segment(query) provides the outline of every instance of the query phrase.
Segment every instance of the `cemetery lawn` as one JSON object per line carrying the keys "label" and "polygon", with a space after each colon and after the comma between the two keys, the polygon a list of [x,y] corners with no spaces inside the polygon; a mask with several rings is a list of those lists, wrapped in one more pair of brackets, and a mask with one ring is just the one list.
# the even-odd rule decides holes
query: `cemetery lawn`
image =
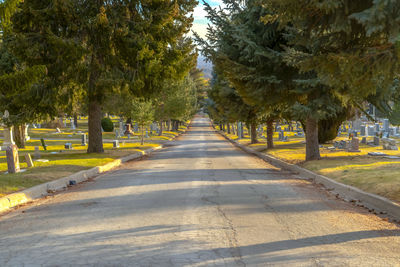
{"label": "cemetery lawn", "polygon": [[[114,132],[103,132],[103,145],[105,152],[102,154],[86,154],[87,146],[81,146],[81,139],[82,133],[88,133],[88,124],[86,116],[78,121],[78,126],[75,130],[68,127],[61,128],[61,133],[57,133],[56,129],[46,128],[37,128],[29,127],[28,132],[31,139],[26,144],[25,149],[19,149],[20,168],[27,171],[14,174],[5,174],[7,167],[6,159],[4,151],[0,151],[0,197],[12,193],[46,182],[58,179],[73,174],[77,172],[106,164],[116,159],[154,147],[173,139],[186,130],[187,126],[180,126],[178,132],[170,131],[164,131],[160,137],[154,131],[154,135],[149,132],[149,137],[145,139],[145,144],[141,147],[140,142],[141,135],[138,133],[131,135],[129,141],[127,136],[118,137],[120,148],[113,148],[112,140],[117,140]],[[48,159],[50,162],[34,162],[35,167],[28,169],[25,160],[25,154],[30,153],[34,161],[35,147],[36,145],[40,148],[41,159]],[[72,143],[73,150],[65,150],[64,143]],[[40,138],[44,139],[48,149],[45,151],[41,144]],[[119,120],[118,117],[113,117],[112,120],[116,126]],[[2,145],[2,135],[3,129],[0,127],[0,142]],[[191,122],[187,120],[187,125]]]}
{"label": "cemetery lawn", "polygon": [[[158,144],[146,144],[142,146],[138,143],[121,143],[119,148],[112,148],[112,143],[104,143],[105,152],[101,154],[94,153],[90,155],[86,153],[86,146],[81,146],[80,141],[67,141],[73,144],[73,150],[65,150],[64,145],[67,140],[49,140],[45,142],[48,146],[46,152],[40,145],[40,141],[34,140],[28,142],[26,148],[19,150],[19,156],[21,169],[26,169],[26,171],[14,174],[4,174],[7,170],[7,165],[5,156],[5,152],[0,152],[0,197],[18,191],[46,182],[67,176],[80,171],[103,165],[121,157],[148,149],[160,145]],[[35,167],[27,169],[27,165],[25,161],[24,155],[29,152],[33,158],[34,152],[34,146],[40,146],[41,159],[48,159],[48,162],[40,162],[34,161]]]}
{"label": "cemetery lawn", "polygon": [[[342,183],[356,187],[364,191],[380,195],[400,203],[400,159],[390,159],[380,156],[368,156],[368,152],[381,152],[391,156],[400,156],[400,151],[383,150],[382,145],[376,147],[372,147],[364,144],[360,144],[360,152],[348,152],[344,150],[331,150],[327,148],[332,146],[332,144],[323,145],[320,150],[321,156],[321,160],[305,162],[305,149],[304,138],[296,137],[291,133],[284,133],[289,136],[289,142],[283,142],[277,141],[278,137],[276,132],[274,135],[274,148],[267,150],[265,140],[260,138],[260,143],[249,145],[250,141],[247,136],[238,142],[245,144],[254,149],[263,152],[290,163],[296,164],[302,167],[335,180]],[[336,141],[341,140],[349,140],[344,136],[336,138]],[[230,135],[233,139],[237,139],[237,136]],[[372,140],[372,137],[366,140]]]}

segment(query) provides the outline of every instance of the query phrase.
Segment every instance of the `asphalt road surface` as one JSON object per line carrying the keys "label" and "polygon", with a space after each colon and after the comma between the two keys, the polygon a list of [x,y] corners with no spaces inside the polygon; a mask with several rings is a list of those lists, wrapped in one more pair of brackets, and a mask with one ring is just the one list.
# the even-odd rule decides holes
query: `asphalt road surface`
{"label": "asphalt road surface", "polygon": [[400,266],[400,228],[366,211],[339,200],[314,185],[291,174],[276,168],[235,148],[212,130],[208,118],[197,116],[189,131],[166,148],[143,160],[130,162],[116,170],[50,198],[0,217],[0,266],[239,266]]}

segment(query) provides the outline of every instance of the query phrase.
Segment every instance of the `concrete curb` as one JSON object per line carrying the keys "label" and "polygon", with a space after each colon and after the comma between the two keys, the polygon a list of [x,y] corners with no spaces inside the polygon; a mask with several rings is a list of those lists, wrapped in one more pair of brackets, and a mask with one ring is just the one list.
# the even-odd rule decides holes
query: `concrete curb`
{"label": "concrete curb", "polygon": [[220,131],[217,131],[226,139],[249,154],[254,155],[275,166],[282,168],[309,179],[313,180],[314,183],[323,185],[327,190],[347,201],[353,202],[357,205],[366,207],[369,211],[382,214],[386,214],[395,219],[400,220],[400,206],[399,204],[388,199],[374,194],[365,192],[355,187],[340,183],[322,175],[320,175],[294,164],[288,163],[284,161],[267,154],[256,151],[231,139],[224,133]]}
{"label": "concrete curb", "polygon": [[75,181],[77,184],[87,180],[121,165],[121,164],[131,160],[137,159],[150,154],[154,151],[162,148],[164,146],[161,145],[156,147],[132,154],[116,160],[101,166],[94,167],[90,169],[81,171],[73,174],[69,176],[65,177],[49,182],[32,187],[24,190],[20,192],[10,194],[1,198],[0,199],[0,213],[8,210],[19,205],[38,199],[50,194],[64,189],[68,187],[70,181]]}

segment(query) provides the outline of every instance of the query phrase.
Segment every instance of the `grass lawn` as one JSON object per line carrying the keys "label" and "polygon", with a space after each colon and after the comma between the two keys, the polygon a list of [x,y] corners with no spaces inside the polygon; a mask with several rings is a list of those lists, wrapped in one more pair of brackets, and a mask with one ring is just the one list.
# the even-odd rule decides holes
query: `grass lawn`
{"label": "grass lawn", "polygon": [[[339,182],[356,187],[364,191],[380,195],[395,201],[400,202],[400,159],[391,159],[380,157],[368,156],[368,152],[382,152],[386,154],[400,157],[400,151],[383,150],[382,145],[376,147],[372,147],[364,144],[360,144],[360,152],[348,152],[344,150],[331,150],[327,148],[333,145],[326,144],[320,150],[321,156],[321,160],[305,162],[305,141],[303,137],[297,137],[292,133],[284,133],[289,136],[289,142],[282,142],[278,141],[278,133],[274,133],[274,148],[267,150],[265,139],[260,139],[260,143],[250,145],[249,137],[239,140],[239,142],[259,151],[267,153],[275,157],[291,163],[297,164],[305,168],[333,179]],[[335,140],[348,140],[347,136],[343,135]],[[237,139],[237,135],[227,135],[233,139]],[[371,136],[368,140],[372,140]]]}
{"label": "grass lawn", "polygon": [[[106,142],[103,144],[105,152],[101,154],[86,154],[87,146],[81,146],[80,135],[78,131],[87,132],[87,121],[82,120],[78,122],[80,126],[75,130],[67,128],[60,129],[64,132],[57,134],[55,129],[45,129],[47,128],[33,129],[29,128],[29,135],[32,139],[26,143],[25,149],[19,149],[20,167],[27,170],[16,174],[5,174],[7,167],[6,159],[4,151],[0,151],[0,197],[15,192],[49,181],[64,177],[70,175],[79,171],[106,164],[114,160],[130,154],[148,149],[159,145],[178,136],[177,132],[164,131],[162,136],[153,135],[145,139],[145,144],[141,147],[138,133],[131,137],[129,141],[126,137],[120,138],[120,148],[113,148],[111,142]],[[48,159],[48,162],[34,162],[36,167],[27,169],[27,165],[24,156],[26,153],[30,153],[33,159],[35,146],[39,147],[42,159]],[[115,139],[115,133],[103,133],[103,139]],[[34,140],[43,137],[47,146],[47,151],[43,150],[40,140]],[[64,145],[67,142],[72,143],[73,150],[65,150]],[[184,131],[187,127],[181,126],[179,130]]]}

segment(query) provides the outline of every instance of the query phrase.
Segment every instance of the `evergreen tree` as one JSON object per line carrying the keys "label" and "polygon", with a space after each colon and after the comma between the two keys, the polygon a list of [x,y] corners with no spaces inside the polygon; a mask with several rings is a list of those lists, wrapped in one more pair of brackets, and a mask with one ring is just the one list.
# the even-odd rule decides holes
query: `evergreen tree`
{"label": "evergreen tree", "polygon": [[77,84],[83,91],[88,100],[89,128],[89,143],[88,152],[103,152],[101,128],[102,107],[107,93],[116,88],[128,88],[133,95],[149,97],[160,89],[160,84],[165,78],[180,74],[191,63],[187,55],[193,50],[190,41],[182,36],[187,32],[192,20],[187,14],[193,10],[196,1],[150,1],[58,0],[25,0],[21,5],[21,9],[13,17],[13,29],[16,35],[13,44],[15,54],[29,66],[41,64],[46,66],[49,71],[43,82],[44,96],[54,103],[60,100],[60,92],[77,89],[71,83]]}

